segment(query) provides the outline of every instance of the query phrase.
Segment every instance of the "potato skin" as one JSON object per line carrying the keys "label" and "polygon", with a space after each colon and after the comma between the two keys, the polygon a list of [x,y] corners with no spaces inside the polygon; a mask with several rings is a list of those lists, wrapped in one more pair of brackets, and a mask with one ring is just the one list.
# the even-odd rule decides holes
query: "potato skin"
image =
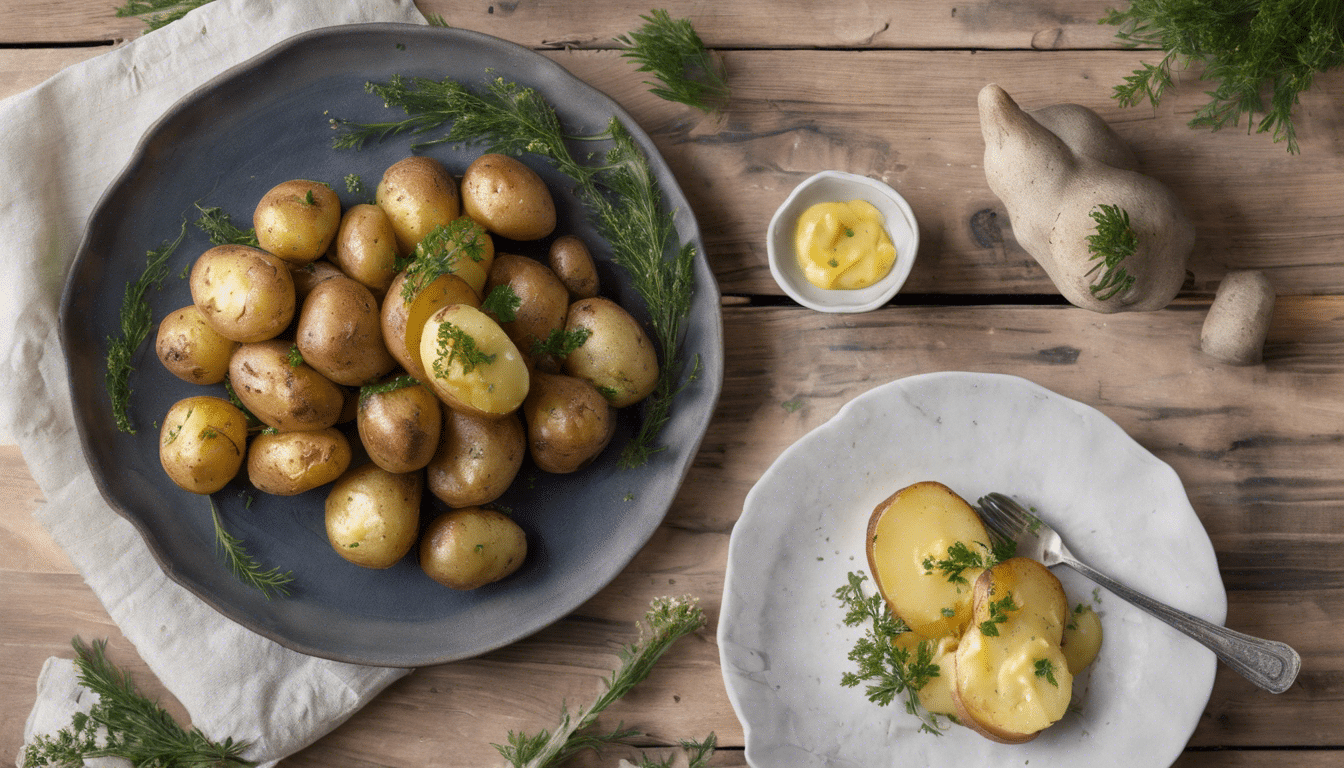
{"label": "potato skin", "polygon": [[347,275],[363,284],[378,296],[383,296],[397,272],[395,264],[398,255],[395,232],[385,211],[377,205],[363,203],[351,207],[343,215],[335,241],[333,262]]}
{"label": "potato skin", "polygon": [[341,216],[341,204],[335,192],[328,185],[318,182],[299,179],[280,183],[263,195],[254,212],[253,221],[259,245],[264,250],[284,260],[293,267],[302,266],[321,257],[326,253],[338,230]]}
{"label": "potato skin", "polygon": [[164,417],[159,439],[161,465],[176,485],[192,493],[209,494],[220,490],[235,477],[242,465],[246,446],[246,416],[227,400],[211,396],[194,396],[177,401]]}
{"label": "potato skin", "polygon": [[600,289],[600,281],[592,255],[586,244],[579,238],[573,235],[563,235],[552,242],[548,252],[548,264],[568,290],[572,301],[597,296]]}
{"label": "potato skin", "polygon": [[352,278],[342,276],[327,280],[315,286],[303,304],[295,334],[296,343],[306,363],[333,382],[348,386],[359,386],[377,381],[397,365],[383,341],[378,301],[367,287]]}
{"label": "potato skin", "polygon": [[533,377],[532,386],[523,407],[531,456],[541,470],[553,473],[571,473],[589,464],[608,444],[614,435],[616,423],[612,407],[594,387],[586,381],[575,377],[538,372]]}
{"label": "potato skin", "polygon": [[441,584],[457,590],[471,590],[502,579],[516,572],[526,558],[527,542],[525,534],[515,522],[498,511],[477,507],[471,507],[443,513],[431,522],[422,536],[419,551],[421,567],[428,576]]}
{"label": "potato skin", "polygon": [[325,504],[325,524],[330,545],[342,558],[361,567],[380,569],[392,567],[414,547],[419,528],[419,511],[423,488],[421,473],[391,473],[371,463],[348,471],[336,481],[328,495]]}
{"label": "potato skin", "polygon": [[395,234],[398,252],[403,255],[411,254],[419,242],[437,226],[445,226],[459,216],[461,211],[460,193],[456,182],[444,166],[432,157],[414,156],[396,162],[385,171],[376,189],[376,203],[386,213]]}
{"label": "potato skin", "polygon": [[533,359],[531,351],[534,344],[545,340],[554,331],[563,330],[569,307],[568,291],[560,280],[548,266],[532,258],[515,254],[501,253],[494,261],[486,287],[487,297],[496,287],[507,286],[520,301],[513,320],[500,322],[502,328],[525,357]]}
{"label": "potato skin", "polygon": [[293,319],[297,303],[293,278],[288,265],[282,260],[262,250],[240,245],[223,245],[210,248],[197,259],[190,273],[189,284],[193,302],[216,332],[228,339],[243,343],[261,341],[275,337],[285,330]]}
{"label": "potato skin", "polygon": [[563,368],[565,373],[585,379],[599,389],[614,407],[624,407],[640,401],[649,395],[656,385],[658,376],[657,354],[653,345],[638,322],[618,304],[602,296],[574,302],[569,309],[565,329],[567,333],[590,332],[587,340],[564,359]]}
{"label": "potato skin", "polygon": [[426,468],[427,486],[432,494],[449,506],[457,508],[482,505],[495,501],[509,488],[520,470],[527,451],[525,428],[517,413],[501,418],[489,418],[445,408],[443,428],[437,450]]}
{"label": "potato skin", "polygon": [[229,379],[240,401],[262,422],[281,431],[309,431],[327,428],[338,423],[345,405],[345,395],[341,388],[304,363],[291,367],[289,360],[291,344],[280,339],[241,345],[230,360]]}
{"label": "potato skin", "polygon": [[195,304],[179,309],[165,317],[159,324],[155,345],[156,353],[165,368],[182,380],[199,385],[218,384],[227,376],[229,360],[238,343],[222,336],[210,325]]}
{"label": "potato skin", "polygon": [[352,451],[348,440],[343,433],[333,427],[324,430],[262,434],[254,438],[248,450],[247,461],[248,478],[254,487],[267,494],[282,496],[296,495],[334,481],[348,469],[352,459]]}
{"label": "potato skin", "polygon": [[358,402],[357,429],[360,440],[373,462],[387,471],[398,473],[412,472],[424,468],[434,456],[440,442],[443,417],[440,402],[430,389],[418,382],[389,391],[361,395]]}
{"label": "potato skin", "polygon": [[538,240],[551,234],[556,224],[556,211],[553,198],[544,181],[536,172],[515,158],[498,154],[483,154],[470,164],[464,174],[462,182],[462,205],[464,212],[491,232],[509,239],[524,241]]}
{"label": "potato skin", "polygon": [[321,259],[291,270],[291,276],[294,282],[297,303],[300,307],[315,286],[330,278],[345,276],[344,272],[331,261]]}

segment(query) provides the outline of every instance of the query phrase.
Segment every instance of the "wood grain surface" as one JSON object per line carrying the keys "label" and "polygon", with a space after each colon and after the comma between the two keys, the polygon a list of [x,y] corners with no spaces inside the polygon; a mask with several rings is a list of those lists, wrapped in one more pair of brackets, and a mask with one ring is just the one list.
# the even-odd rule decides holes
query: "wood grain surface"
{"label": "wood grain surface", "polygon": [[[734,97],[723,115],[711,116],[657,99],[611,40],[637,27],[643,8],[617,2],[420,0],[424,13],[537,49],[621,103],[653,137],[692,202],[722,294],[727,367],[720,403],[697,458],[663,525],[626,571],[569,617],[517,644],[468,661],[417,670],[284,766],[483,766],[499,764],[492,742],[553,725],[563,703],[584,703],[596,695],[651,598],[669,594],[694,594],[711,618],[708,627],[674,647],[648,680],[603,718],[647,733],[634,749],[581,757],[574,765],[596,767],[715,732],[721,745],[714,766],[744,766],[743,731],[724,690],[715,642],[729,537],[747,492],[780,452],[867,390],[902,376],[946,369],[1015,374],[1098,408],[1178,473],[1215,547],[1229,599],[1228,626],[1290,643],[1304,656],[1300,681],[1280,697],[1264,694],[1220,667],[1209,704],[1178,767],[1336,766],[1344,762],[1344,641],[1335,629],[1344,616],[1344,263],[1344,75],[1324,74],[1297,108],[1301,155],[1241,128],[1216,133],[1186,128],[1206,89],[1193,73],[1182,73],[1175,93],[1158,108],[1115,106],[1110,89],[1155,52],[1124,50],[1098,20],[1114,3],[1104,0],[846,3],[760,0],[662,3],[673,17],[689,18],[726,65]],[[998,82],[1027,107],[1071,100],[1094,109],[1136,150],[1145,171],[1169,184],[1187,206],[1199,233],[1182,296],[1163,311],[1102,316],[1066,305],[1036,262],[1016,244],[1009,216],[985,184],[975,94],[987,82]],[[906,288],[888,307],[863,315],[823,315],[793,305],[769,277],[764,246],[766,224],[798,181],[822,169],[848,170],[882,179],[908,197],[921,226],[921,249]],[[0,446],[0,747],[0,761],[18,752],[41,664],[50,656],[68,656],[71,636],[107,637],[111,657],[180,718],[187,716],[152,676],[31,512],[44,502],[16,447]],[[115,0],[0,1],[0,97],[16,94],[61,70],[144,33],[142,21],[115,17]],[[1213,292],[1228,269],[1264,269],[1280,293],[1262,365],[1241,368],[1222,365],[1199,352],[1199,333]]]}

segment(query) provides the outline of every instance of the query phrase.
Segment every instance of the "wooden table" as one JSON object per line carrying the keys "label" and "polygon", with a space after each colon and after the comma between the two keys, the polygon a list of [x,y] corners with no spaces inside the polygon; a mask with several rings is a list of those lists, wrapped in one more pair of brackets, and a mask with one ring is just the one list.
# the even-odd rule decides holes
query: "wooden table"
{"label": "wooden table", "polygon": [[[722,398],[700,453],[663,526],[625,572],[567,619],[518,644],[473,660],[416,671],[284,766],[477,766],[497,763],[492,747],[510,731],[552,727],[561,704],[591,700],[652,597],[685,592],[699,597],[711,624],[672,649],[649,680],[612,710],[608,720],[646,731],[650,748],[715,732],[722,746],[713,765],[744,766],[743,735],[721,682],[715,636],[729,536],[747,491],[781,451],[862,392],[899,377],[942,369],[1013,373],[1099,408],[1177,472],[1214,543],[1229,597],[1228,626],[1295,645],[1304,659],[1298,683],[1284,695],[1264,694],[1223,668],[1180,766],[1335,766],[1344,760],[1344,642],[1337,627],[1344,611],[1344,208],[1344,77],[1323,75],[1297,109],[1302,154],[1293,156],[1261,134],[1191,131],[1185,123],[1203,102],[1201,85],[1188,73],[1160,109],[1117,107],[1110,88],[1154,53],[1122,50],[1098,20],[1113,0],[1035,0],[1025,3],[818,3],[796,0],[664,3],[674,18],[689,18],[726,63],[734,100],[717,119],[653,97],[610,41],[638,26],[642,8],[611,0],[473,3],[419,0],[423,12],[539,50],[623,104],[655,139],[694,205],[721,290],[728,362]],[[1064,304],[1036,262],[1015,243],[1011,222],[984,180],[975,95],[987,82],[998,82],[1027,107],[1072,100],[1097,110],[1137,152],[1146,171],[1167,183],[1186,203],[1199,232],[1185,289],[1162,311],[1102,316]],[[820,169],[843,169],[883,179],[909,198],[923,229],[919,259],[904,290],[888,307],[863,315],[824,315],[784,298],[767,270],[764,235],[771,214],[796,183]],[[0,760],[16,755],[43,659],[68,653],[71,636],[110,638],[110,655],[152,693],[163,692],[63,555],[28,514],[43,501],[16,447],[0,447]],[[141,21],[113,17],[115,0],[0,1],[0,96],[14,93],[143,32]],[[1264,269],[1280,292],[1262,366],[1231,368],[1201,354],[1197,338],[1213,293],[1227,269]],[[618,751],[581,765],[614,765]]]}

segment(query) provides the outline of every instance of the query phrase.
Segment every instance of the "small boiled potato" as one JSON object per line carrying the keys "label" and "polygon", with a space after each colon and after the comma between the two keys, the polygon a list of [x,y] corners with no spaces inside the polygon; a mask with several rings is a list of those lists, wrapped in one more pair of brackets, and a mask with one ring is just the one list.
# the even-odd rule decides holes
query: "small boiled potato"
{"label": "small boiled potato", "polygon": [[516,413],[500,418],[488,418],[447,408],[438,449],[426,469],[427,485],[432,494],[449,506],[457,508],[487,504],[496,500],[507,490],[517,476],[527,451],[525,429]]}
{"label": "small boiled potato", "polygon": [[553,241],[548,253],[548,264],[568,290],[572,300],[595,297],[599,291],[599,278],[594,261],[588,248],[582,240],[572,235],[564,235]]}
{"label": "small boiled potato", "polygon": [[300,307],[316,285],[328,279],[335,277],[345,276],[344,272],[331,261],[323,259],[315,261],[303,266],[290,270],[294,282],[297,302]]}
{"label": "small boiled potato", "polygon": [[248,450],[247,461],[248,477],[253,486],[264,493],[281,496],[297,495],[334,481],[348,469],[352,459],[352,450],[348,440],[342,432],[333,427],[317,431],[265,433],[254,438]]}
{"label": "small boiled potato", "polygon": [[585,380],[569,376],[535,372],[523,410],[531,456],[539,468],[550,473],[571,473],[589,464],[607,445],[614,435],[616,422],[613,408],[599,392]]}
{"label": "small boiled potato", "polygon": [[[466,217],[461,217],[449,225],[435,228],[426,235],[415,248],[412,267],[425,263],[437,265],[436,272],[454,274],[468,284],[477,294],[482,294],[495,254],[493,240],[479,224]],[[429,277],[415,278],[421,283]]]}
{"label": "small boiled potato", "polygon": [[196,260],[190,273],[189,284],[193,302],[213,328],[226,338],[240,342],[254,342],[273,338],[285,330],[293,319],[297,303],[294,281],[288,264],[275,256],[258,249],[240,245],[220,245],[208,249]]}
{"label": "small boiled potato", "polygon": [[201,385],[217,384],[225,379],[230,358],[238,343],[223,337],[210,325],[197,307],[193,303],[168,315],[160,322],[156,338],[156,353],[166,369],[182,380]]}
{"label": "small boiled potato", "polygon": [[421,567],[430,578],[453,589],[471,590],[502,579],[514,573],[526,558],[527,544],[525,533],[514,521],[497,511],[476,506],[443,513],[431,522],[422,536],[419,551]]}
{"label": "small boiled potato", "polygon": [[[357,429],[361,443],[374,463],[391,472],[399,473],[410,472],[424,468],[434,456],[439,444],[442,426],[442,410],[439,400],[430,389],[417,382],[395,387],[379,386],[361,394],[358,400]],[[393,380],[389,385],[394,386],[405,381]]]}
{"label": "small boiled potato", "polygon": [[495,258],[485,292],[487,296],[497,288],[504,286],[517,298],[518,304],[512,321],[499,322],[501,326],[524,355],[532,357],[531,351],[534,344],[545,341],[552,332],[564,330],[569,304],[569,295],[564,285],[548,266],[530,257],[504,253]]}
{"label": "small boiled potato", "polygon": [[396,236],[386,212],[378,205],[358,204],[348,209],[342,218],[336,239],[334,261],[345,274],[363,284],[378,296],[382,296],[398,273],[395,264],[398,256]]}
{"label": "small boiled potato", "polygon": [[423,489],[423,476],[419,473],[392,473],[370,463],[348,471],[332,486],[325,503],[325,524],[329,542],[335,551],[348,561],[366,568],[381,569],[390,567],[402,559],[414,546],[419,530],[419,512]]}
{"label": "small boiled potato", "polygon": [[529,388],[529,370],[521,354],[499,325],[482,311],[468,305],[456,304],[439,309],[426,323],[421,338],[421,357],[435,393],[451,407],[486,416],[498,417],[514,412],[522,403]]}
{"label": "small boiled potato", "polygon": [[658,375],[657,355],[653,345],[638,322],[618,304],[602,297],[596,297],[575,302],[569,308],[565,330],[569,335],[587,330],[589,337],[565,358],[563,368],[566,373],[588,380],[617,408],[633,404],[647,397],[656,386]]}
{"label": "small boiled potato", "polygon": [[377,187],[375,195],[377,205],[385,211],[394,231],[399,253],[406,255],[413,253],[417,244],[435,227],[445,225],[459,217],[461,210],[460,196],[457,184],[444,166],[432,157],[414,156],[399,161],[386,169]]}
{"label": "small boiled potato", "polygon": [[160,460],[165,471],[172,481],[185,490],[200,494],[214,493],[229,483],[241,468],[246,447],[247,426],[246,417],[241,410],[226,400],[211,396],[194,396],[175,402],[164,418],[160,433]]}
{"label": "small boiled potato", "polygon": [[462,182],[462,204],[464,212],[491,232],[513,240],[528,241],[544,238],[553,231],[556,223],[556,211],[553,198],[543,179],[533,170],[515,158],[498,154],[485,154],[473,161],[465,171]]}
{"label": "small boiled potato", "polygon": [[381,310],[381,327],[385,343],[392,355],[410,375],[423,382],[429,379],[420,358],[420,342],[425,323],[439,309],[454,304],[465,304],[475,307],[480,305],[480,296],[457,276],[450,274],[442,275],[408,299],[405,288],[407,275],[403,272],[395,278],[384,298]]}
{"label": "small boiled potato", "polygon": [[369,289],[354,279],[343,276],[327,280],[315,286],[303,304],[295,334],[295,342],[306,363],[334,383],[350,386],[359,386],[377,381],[395,368],[396,362],[389,352],[383,340],[378,302]]}
{"label": "small boiled potato", "polygon": [[334,426],[340,419],[345,403],[345,394],[342,388],[324,377],[308,365],[291,359],[291,351],[296,351],[290,342],[278,339],[241,345],[230,360],[229,380],[236,395],[246,408],[262,422],[281,431],[312,431]]}
{"label": "small boiled potato", "polygon": [[337,233],[341,217],[341,204],[337,195],[327,184],[302,179],[283,182],[275,186],[262,197],[254,211],[253,222],[259,246],[295,267],[301,266],[316,260],[326,253]]}

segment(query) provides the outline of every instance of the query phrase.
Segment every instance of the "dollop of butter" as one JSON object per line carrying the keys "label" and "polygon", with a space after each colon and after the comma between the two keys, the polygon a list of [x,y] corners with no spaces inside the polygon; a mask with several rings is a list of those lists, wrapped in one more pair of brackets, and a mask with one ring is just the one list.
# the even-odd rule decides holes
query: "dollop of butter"
{"label": "dollop of butter", "polygon": [[890,272],[897,256],[897,251],[884,227],[885,219],[879,210],[868,201],[856,199],[844,202],[825,202],[812,205],[800,215],[795,230],[795,249],[800,267],[809,282],[822,289],[854,290],[871,286]]}

